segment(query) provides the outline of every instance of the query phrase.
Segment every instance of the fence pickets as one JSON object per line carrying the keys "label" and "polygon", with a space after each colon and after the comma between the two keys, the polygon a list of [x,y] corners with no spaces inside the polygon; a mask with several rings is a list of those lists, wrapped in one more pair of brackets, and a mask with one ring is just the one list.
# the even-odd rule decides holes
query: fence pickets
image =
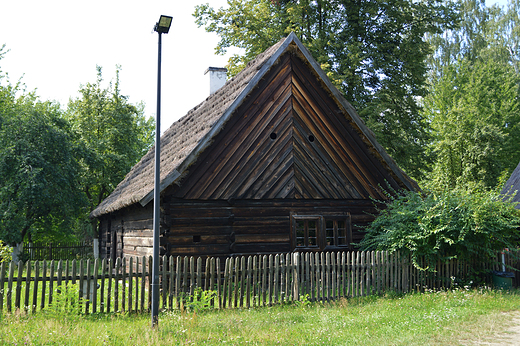
{"label": "fence pickets", "polygon": [[[177,309],[190,303],[202,291],[214,291],[209,304],[215,308],[247,308],[259,306],[268,306],[293,301],[331,301],[343,298],[381,294],[388,291],[405,292],[426,288],[446,288],[453,284],[452,278],[463,278],[469,267],[454,260],[444,264],[438,263],[436,273],[426,274],[412,266],[409,257],[397,253],[371,252],[299,253],[229,257],[222,264],[220,258],[162,257],[160,263],[160,308],[167,310]],[[53,304],[53,299],[59,290],[63,290],[67,284],[78,284],[78,295],[84,298],[82,308],[83,313],[138,312],[149,311],[151,304],[151,278],[152,258],[148,257],[116,258],[115,264],[110,260],[87,260],[33,261],[14,263],[1,263],[0,270],[0,308],[9,312],[22,309],[27,312],[35,312]]]}

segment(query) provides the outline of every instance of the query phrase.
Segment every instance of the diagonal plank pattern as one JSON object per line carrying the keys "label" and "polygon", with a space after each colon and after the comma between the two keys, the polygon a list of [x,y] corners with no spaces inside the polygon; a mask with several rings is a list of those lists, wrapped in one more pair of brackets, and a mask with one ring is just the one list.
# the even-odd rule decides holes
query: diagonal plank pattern
{"label": "diagonal plank pattern", "polygon": [[211,146],[204,152],[182,180],[173,195],[177,198],[203,200],[260,199],[355,199],[384,198],[380,187],[393,180],[377,160],[373,158],[366,146],[349,124],[348,120],[322,88],[317,78],[312,75],[298,56],[287,52],[277,63],[245,100],[214,140]]}

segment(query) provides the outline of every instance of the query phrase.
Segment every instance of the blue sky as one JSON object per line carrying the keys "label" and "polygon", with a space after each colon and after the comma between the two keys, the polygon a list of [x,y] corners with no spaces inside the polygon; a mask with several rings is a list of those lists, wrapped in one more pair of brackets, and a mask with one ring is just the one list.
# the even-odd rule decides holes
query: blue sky
{"label": "blue sky", "polygon": [[[173,122],[185,114],[209,95],[209,77],[203,73],[209,66],[224,67],[229,56],[218,56],[213,53],[219,37],[197,27],[192,16],[195,5],[206,2],[215,7],[225,6],[227,0],[202,0],[198,1],[160,0],[143,1],[129,0],[92,0],[85,2],[70,0],[31,0],[17,1],[11,0],[4,3],[0,12],[0,45],[4,44],[10,50],[0,62],[0,70],[8,72],[12,83],[21,78],[29,90],[37,89],[37,93],[43,100],[55,100],[65,106],[70,97],[77,97],[80,84],[96,81],[96,65],[102,66],[105,81],[115,78],[115,65],[121,65],[120,83],[122,95],[128,95],[131,103],[146,102],[145,114],[155,117],[156,107],[157,50],[157,35],[151,31],[161,14],[173,16],[173,23],[169,34],[163,35],[162,94],[162,127],[163,131]],[[499,5],[505,5],[507,0],[499,0]]]}

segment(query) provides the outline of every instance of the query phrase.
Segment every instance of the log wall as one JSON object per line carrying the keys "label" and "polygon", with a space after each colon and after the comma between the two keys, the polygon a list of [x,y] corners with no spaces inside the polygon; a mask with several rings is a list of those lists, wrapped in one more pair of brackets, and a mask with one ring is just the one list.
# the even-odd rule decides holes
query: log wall
{"label": "log wall", "polygon": [[[291,245],[292,229],[290,218],[291,213],[299,215],[323,215],[327,216],[340,215],[349,212],[351,216],[353,242],[359,242],[363,236],[362,228],[374,219],[369,213],[374,214],[375,210],[372,201],[342,201],[330,200],[308,201],[289,200],[263,201],[236,200],[231,202],[219,201],[172,201],[164,204],[164,209],[167,214],[170,223],[161,240],[161,244],[167,255],[184,256],[194,255],[205,256],[225,256],[233,254],[254,254],[288,252],[294,250]],[[338,250],[341,248],[328,248],[316,250]]]}

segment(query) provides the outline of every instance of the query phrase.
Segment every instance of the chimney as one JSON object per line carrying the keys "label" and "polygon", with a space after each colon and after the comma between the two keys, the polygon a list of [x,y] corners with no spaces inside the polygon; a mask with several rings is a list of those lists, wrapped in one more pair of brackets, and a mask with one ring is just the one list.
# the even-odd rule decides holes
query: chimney
{"label": "chimney", "polygon": [[206,75],[209,71],[210,77],[210,95],[214,93],[224,85],[226,81],[227,77],[227,68],[209,67],[205,72]]}

